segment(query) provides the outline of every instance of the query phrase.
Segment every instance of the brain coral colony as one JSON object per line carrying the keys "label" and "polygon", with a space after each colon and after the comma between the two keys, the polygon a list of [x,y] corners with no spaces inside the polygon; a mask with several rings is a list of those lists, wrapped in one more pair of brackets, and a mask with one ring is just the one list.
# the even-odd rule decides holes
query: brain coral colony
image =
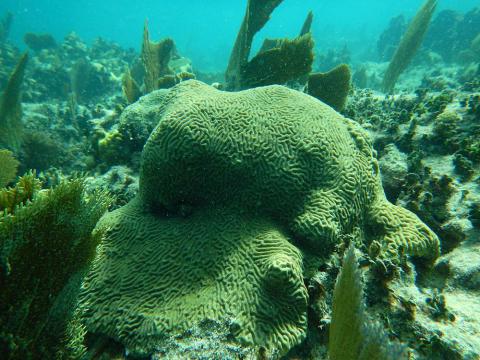
{"label": "brain coral colony", "polygon": [[15,16],[6,14],[0,24],[0,224],[0,357],[7,359],[279,359],[335,360],[480,359],[480,250],[480,122],[479,8],[462,14],[447,10],[436,13],[437,0],[425,0],[410,22],[397,15],[378,38],[378,54],[364,61],[352,57],[348,48],[326,49],[315,45],[313,34],[314,14],[309,12],[293,38],[265,39],[252,57],[252,43],[284,0],[249,0],[225,70],[217,73],[198,72],[170,38],[154,41],[145,22],[140,54],[99,38],[88,46],[73,32],[60,41],[48,33],[26,33],[24,39],[30,55],[23,54],[7,38]]}
{"label": "brain coral colony", "polygon": [[304,284],[306,261],[319,261],[328,257],[339,239],[353,238],[360,246],[380,245],[379,257],[396,262],[405,254],[435,258],[439,251],[439,240],[414,214],[385,200],[371,145],[365,132],[355,123],[344,118],[326,105],[307,95],[279,86],[264,87],[235,93],[222,92],[202,83],[191,80],[176,86],[167,93],[152,93],[159,124],[147,141],[142,158],[139,195],[126,206],[111,213],[98,224],[96,234],[103,239],[92,268],[83,285],[79,309],[87,330],[119,340],[133,353],[144,355],[154,352],[164,337],[182,333],[206,318],[220,322],[231,321],[237,340],[247,345],[262,346],[269,354],[275,351],[282,355],[304,340],[307,334],[308,291]]}

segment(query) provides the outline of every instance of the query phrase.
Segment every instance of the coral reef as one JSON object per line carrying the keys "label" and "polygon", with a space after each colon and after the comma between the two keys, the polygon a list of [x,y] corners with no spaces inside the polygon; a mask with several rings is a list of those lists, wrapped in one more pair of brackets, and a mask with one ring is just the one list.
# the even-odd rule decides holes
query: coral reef
{"label": "coral reef", "polygon": [[[0,141],[0,239],[15,236],[20,241],[9,256],[0,245],[0,358],[76,358],[129,359],[146,354],[153,358],[249,358],[328,359],[329,331],[335,330],[340,302],[335,280],[340,271],[344,280],[350,269],[349,299],[361,299],[361,273],[365,300],[348,308],[363,310],[352,315],[344,334],[361,329],[346,341],[361,337],[361,346],[373,350],[395,338],[408,348],[408,356],[415,359],[480,359],[480,303],[478,295],[480,272],[480,72],[479,55],[480,8],[462,12],[445,9],[433,16],[423,42],[395,84],[395,95],[382,93],[382,77],[408,23],[402,15],[393,18],[374,48],[357,42],[372,36],[360,31],[352,37],[340,37],[307,15],[298,38],[266,39],[257,54],[250,54],[253,39],[282,0],[250,0],[231,60],[230,84],[216,61],[214,68],[201,69],[177,52],[171,39],[155,43],[148,40],[149,56],[101,38],[86,42],[74,33],[53,38],[39,34],[25,34],[31,51],[23,76],[21,141]],[[107,191],[116,197],[92,236],[88,235],[100,213],[80,231],[84,219],[66,197],[53,211],[40,208],[60,185],[73,196],[64,180],[77,172],[86,173],[81,197],[84,204]],[[0,22],[0,88],[5,89],[21,55],[17,25],[14,37],[7,38],[12,16],[7,14]],[[322,86],[323,96],[312,93],[315,77],[322,79],[340,64],[348,64],[353,71],[353,86],[349,86],[349,75]],[[317,97],[353,121],[345,119],[311,97],[278,86],[227,94],[188,80],[197,78],[220,89],[235,90],[278,83]],[[80,233],[91,256],[72,258],[62,246],[79,249],[70,232]],[[101,244],[91,273],[84,279],[98,240]],[[30,230],[29,225],[46,227],[48,221],[54,221],[53,232]],[[312,24],[319,39],[312,64]],[[198,45],[188,46],[181,46],[193,56]],[[17,292],[11,291],[14,279],[21,279]],[[342,65],[336,74],[347,75],[347,67]],[[75,303],[82,285],[81,306]],[[345,250],[354,243],[357,252]],[[147,96],[146,82],[153,84]],[[0,140],[8,134],[0,128]],[[340,270],[345,253],[348,260]],[[413,214],[429,227],[438,239]]]}
{"label": "coral reef", "polygon": [[23,138],[21,153],[22,167],[26,169],[34,169],[40,172],[40,171],[47,170],[49,167],[62,165],[68,158],[66,156],[66,152],[61,141],[51,134],[39,131],[25,131]]}
{"label": "coral reef", "polygon": [[327,72],[340,64],[351,64],[351,53],[346,44],[342,48],[338,49],[328,49],[321,52],[316,56],[317,62],[317,70],[323,72]]}
{"label": "coral reef", "polygon": [[162,101],[166,90],[157,90],[148,97],[143,97],[135,103],[128,107],[121,113],[120,118],[108,131],[99,130],[98,139],[95,145],[97,156],[108,164],[135,164],[134,168],[138,168],[140,153],[150,134],[157,124],[155,109],[155,102]]}
{"label": "coral reef", "polygon": [[99,102],[108,100],[117,95],[120,89],[121,77],[125,70],[135,57],[133,50],[123,50],[116,44],[98,38],[89,48],[76,34],[70,33],[57,47],[49,47],[38,51],[34,51],[26,75],[26,90],[23,99],[29,102],[48,102],[54,100],[68,101],[73,92],[77,95],[79,104],[84,105],[88,103],[95,105]]}
{"label": "coral reef", "polygon": [[191,329],[188,329],[185,333],[173,338],[169,339],[166,346],[160,348],[151,360],[188,358],[189,359],[220,358],[223,360],[234,360],[238,359],[251,360],[259,359],[252,349],[243,348],[231,340],[231,333],[236,325],[234,322],[228,322],[222,323],[206,320]]}
{"label": "coral reef", "polygon": [[[479,182],[478,133],[479,129],[476,114],[477,97],[473,78],[469,88],[458,71],[459,67],[440,62],[426,69],[421,65],[417,65],[432,82],[418,85],[426,87],[402,87],[409,92],[399,95],[386,97],[371,91],[354,89],[344,113],[361,124],[372,135],[374,147],[378,152],[382,181],[388,199],[398,205],[404,206],[421,218],[440,237],[442,252],[434,267],[434,271],[422,269],[417,260],[415,272],[411,266],[402,265],[400,269],[390,271],[388,263],[376,264],[371,252],[367,252],[371,265],[365,273],[367,278],[371,277],[366,286],[368,313],[381,320],[390,333],[407,343],[412,357],[419,359],[453,358],[464,359],[474,359],[480,357],[480,343],[477,336],[480,326],[480,320],[471,314],[476,312],[479,307],[476,294],[478,273],[478,205],[480,201]],[[440,89],[431,85],[436,77],[445,83]],[[407,76],[419,78],[419,69]]]}
{"label": "coral reef", "polygon": [[476,58],[469,53],[469,48],[474,40],[476,35],[480,33],[480,8],[477,7],[463,14],[449,9],[441,11],[432,22],[425,37],[424,44],[426,48],[439,54],[445,62],[463,62],[469,58],[474,62]]}
{"label": "coral reef", "polygon": [[[9,213],[3,213],[0,218],[0,283],[2,290],[0,294],[0,349],[4,359],[33,358],[58,358],[56,351],[61,349],[62,335],[73,309],[75,294],[84,267],[92,256],[98,240],[92,237],[91,232],[97,221],[106,209],[110,201],[107,195],[101,192],[85,194],[82,180],[78,179],[64,182],[53,189],[37,192],[32,201],[16,207]],[[69,285],[73,281],[77,286]]]}
{"label": "coral reef", "polygon": [[93,191],[96,189],[103,189],[113,196],[114,201],[111,205],[111,210],[125,205],[137,195],[138,191],[138,175],[128,167],[124,166],[111,166],[107,172],[100,176],[90,176],[85,179],[86,189],[89,191]]}
{"label": "coral reef", "polygon": [[80,103],[89,101],[108,92],[108,88],[112,86],[110,75],[102,64],[95,62],[91,62],[85,59],[81,59],[76,62],[72,68],[70,76],[71,76],[71,89],[76,101]]}
{"label": "coral reef", "polygon": [[394,90],[395,84],[402,73],[408,66],[421,44],[428,28],[432,16],[435,10],[437,4],[437,0],[426,0],[409,25],[398,46],[394,54],[384,75],[382,86],[385,92],[390,93]]}
{"label": "coral reef", "polygon": [[304,339],[307,332],[307,290],[304,285],[305,259],[328,257],[341,238],[355,236],[362,247],[374,242],[379,244],[379,257],[396,263],[406,254],[435,258],[439,250],[438,238],[411,213],[387,202],[383,195],[376,161],[368,138],[359,126],[312,97],[280,86],[263,87],[236,93],[225,93],[196,81],[186,81],[169,90],[142,97],[143,107],[136,103],[135,114],[151,114],[158,123],[143,150],[139,195],[127,205],[103,217],[95,231],[95,236],[102,238],[92,269],[83,283],[79,308],[81,319],[89,333],[101,334],[121,342],[131,354],[149,355],[170,336],[178,335],[205,319],[235,322],[233,333],[240,343],[284,354]]}

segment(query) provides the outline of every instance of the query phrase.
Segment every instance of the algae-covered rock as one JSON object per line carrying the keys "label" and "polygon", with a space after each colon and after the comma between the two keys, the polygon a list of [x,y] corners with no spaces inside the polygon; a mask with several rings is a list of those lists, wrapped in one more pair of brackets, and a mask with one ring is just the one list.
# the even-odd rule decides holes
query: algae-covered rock
{"label": "algae-covered rock", "polygon": [[384,150],[384,154],[379,161],[382,178],[382,183],[388,198],[391,200],[397,198],[400,190],[399,184],[407,178],[408,172],[407,154],[400,151],[398,149],[394,144],[388,144]]}
{"label": "algae-covered rock", "polygon": [[126,206],[103,217],[94,233],[102,238],[93,267],[83,285],[79,310],[88,332],[107,336],[120,342],[133,354],[150,355],[168,338],[180,334],[206,319],[235,322],[232,332],[235,341],[282,355],[305,338],[307,330],[307,312],[308,294],[303,282],[304,257],[326,257],[345,237],[354,236],[360,244],[380,243],[380,256],[396,262],[404,254],[435,258],[439,251],[438,239],[415,215],[388,202],[384,196],[377,164],[369,138],[358,124],[343,117],[328,106],[308,95],[280,86],[271,86],[234,93],[223,92],[194,80],[181,83],[168,91],[154,92],[136,103],[130,115],[143,119],[154,117],[158,123],[143,149],[139,196]]}

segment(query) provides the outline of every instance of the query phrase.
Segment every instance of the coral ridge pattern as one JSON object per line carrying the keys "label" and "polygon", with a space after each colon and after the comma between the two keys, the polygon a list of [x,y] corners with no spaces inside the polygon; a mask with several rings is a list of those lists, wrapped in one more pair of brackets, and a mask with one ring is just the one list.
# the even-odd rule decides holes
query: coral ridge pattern
{"label": "coral ridge pattern", "polygon": [[387,201],[381,184],[377,161],[369,138],[357,123],[344,117],[325,104],[306,94],[277,85],[230,93],[220,91],[194,79],[177,85],[168,91],[155,91],[148,95],[151,108],[140,109],[134,106],[124,111],[144,111],[156,114],[158,121],[143,150],[140,174],[139,195],[127,205],[104,216],[94,231],[102,238],[91,269],[82,286],[79,309],[87,331],[105,335],[123,343],[132,354],[150,354],[166,336],[178,334],[207,318],[214,320],[233,319],[232,333],[239,342],[285,353],[306,337],[308,294],[303,281],[305,256],[326,257],[346,236],[353,236],[359,244],[367,246],[374,241],[381,244],[380,256],[396,261],[404,254],[434,258],[439,254],[439,241],[435,234],[412,213]]}

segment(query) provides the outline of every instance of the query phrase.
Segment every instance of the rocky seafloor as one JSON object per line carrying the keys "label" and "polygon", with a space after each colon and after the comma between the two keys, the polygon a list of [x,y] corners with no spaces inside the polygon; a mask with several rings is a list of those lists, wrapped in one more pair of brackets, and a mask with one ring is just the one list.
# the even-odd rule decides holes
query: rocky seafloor
{"label": "rocky seafloor", "polygon": [[[413,64],[399,79],[394,96],[380,92],[379,79],[386,66],[384,53],[389,46],[379,44],[381,59],[352,63],[354,80],[343,115],[357,122],[370,134],[380,165],[383,186],[388,200],[413,212],[439,236],[441,243],[441,254],[434,264],[426,264],[421,259],[409,258],[400,264],[385,263],[367,248],[361,248],[360,264],[364,274],[368,313],[383,325],[391,339],[396,339],[407,345],[412,359],[480,359],[480,69],[479,56],[457,41],[450,52],[441,53],[446,46],[437,39],[427,37],[426,46],[417,56]],[[26,71],[22,97],[24,132],[23,145],[17,155],[20,175],[32,169],[42,173],[45,188],[54,185],[61,179],[83,173],[87,189],[105,189],[114,197],[111,211],[126,204],[137,194],[141,150],[154,124],[136,124],[119,118],[128,104],[122,93],[122,76],[126,68],[137,61],[135,50],[126,50],[114,43],[99,39],[88,46],[73,32],[55,46],[31,48],[31,58]],[[340,265],[340,256],[336,251],[324,266],[309,280],[308,288],[311,295],[309,327],[315,330],[302,345],[292,350],[285,358],[296,359],[317,359],[326,357],[326,342],[333,284]],[[228,325],[205,322],[185,335],[172,339],[152,358],[254,358],[249,348],[238,347],[224,336]],[[20,52],[14,44],[0,43],[0,57],[3,65],[0,71],[0,89],[4,86]],[[329,63],[348,61],[348,55],[320,50],[316,67],[330,67]],[[111,358],[129,357],[123,349],[110,346]],[[198,74],[197,79],[210,83],[218,80],[218,74]],[[439,26],[452,14],[444,13],[433,27]],[[478,11],[466,14],[475,19],[479,18]],[[394,29],[389,29],[391,38],[395,40]],[[116,140],[119,128],[123,137]]]}

